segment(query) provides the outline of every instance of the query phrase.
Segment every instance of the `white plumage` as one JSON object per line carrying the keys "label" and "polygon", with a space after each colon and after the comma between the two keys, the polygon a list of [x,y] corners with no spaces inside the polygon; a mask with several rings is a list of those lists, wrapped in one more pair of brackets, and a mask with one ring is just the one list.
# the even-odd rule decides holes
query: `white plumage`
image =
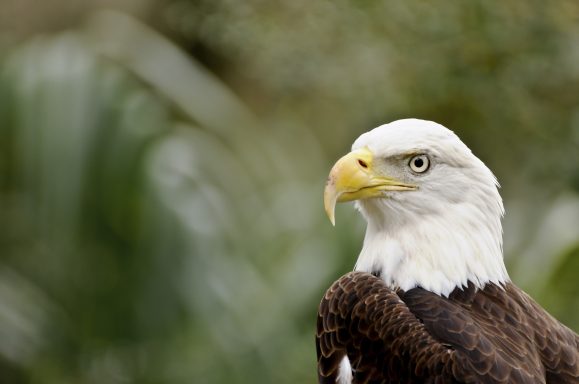
{"label": "white plumage", "polygon": [[[407,183],[417,185],[417,189],[413,191],[388,191],[383,194],[389,198],[358,199],[355,204],[367,221],[367,228],[363,247],[354,270],[378,273],[392,288],[399,287],[405,290],[420,286],[432,292],[446,296],[456,287],[465,286],[469,280],[482,289],[487,282],[500,284],[509,280],[503,260],[501,218],[504,213],[502,201],[497,189],[498,184],[492,173],[452,131],[434,122],[415,119],[404,119],[380,126],[360,136],[353,145],[352,150],[367,147],[374,155],[374,168]],[[430,160],[430,167],[424,174],[415,174],[409,167],[408,158],[414,154],[426,154]]]}

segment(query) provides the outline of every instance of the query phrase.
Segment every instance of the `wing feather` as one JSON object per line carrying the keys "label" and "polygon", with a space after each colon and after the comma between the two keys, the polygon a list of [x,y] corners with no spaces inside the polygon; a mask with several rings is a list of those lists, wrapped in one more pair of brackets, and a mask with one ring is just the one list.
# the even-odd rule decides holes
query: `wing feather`
{"label": "wing feather", "polygon": [[339,363],[346,354],[354,370],[353,375],[355,383],[406,382],[430,376],[431,379],[422,382],[436,382],[436,377],[444,378],[443,382],[453,382],[449,362],[453,351],[439,343],[427,333],[422,323],[413,315],[395,292],[387,288],[383,281],[369,274],[352,272],[339,279],[326,293],[320,306],[316,338],[318,350],[318,374],[320,383],[335,383],[338,376]]}
{"label": "wing feather", "polygon": [[359,272],[352,272],[343,276],[328,289],[319,307],[316,340],[318,359],[318,377],[320,383],[336,383],[342,358],[347,355],[352,367],[353,383],[569,383],[579,383],[579,337],[545,312],[541,307],[514,285],[508,283],[504,288],[490,284],[483,290],[475,290],[472,285],[453,292],[449,299],[418,288],[405,292],[390,290],[382,280],[370,274]]}

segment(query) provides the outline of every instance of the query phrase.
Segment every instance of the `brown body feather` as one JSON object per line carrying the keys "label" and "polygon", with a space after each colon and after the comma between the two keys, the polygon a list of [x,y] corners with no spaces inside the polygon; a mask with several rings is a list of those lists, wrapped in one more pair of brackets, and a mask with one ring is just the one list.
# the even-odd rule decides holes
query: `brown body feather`
{"label": "brown body feather", "polygon": [[380,279],[368,273],[352,272],[343,276],[328,289],[319,307],[316,341],[318,360],[318,377],[320,383],[336,383],[341,360],[347,354],[352,367],[354,383],[579,383],[579,336],[552,317],[519,288],[509,283],[503,288],[490,284],[480,291],[470,285],[463,290],[456,289],[447,299],[418,287],[408,291],[392,290]]}

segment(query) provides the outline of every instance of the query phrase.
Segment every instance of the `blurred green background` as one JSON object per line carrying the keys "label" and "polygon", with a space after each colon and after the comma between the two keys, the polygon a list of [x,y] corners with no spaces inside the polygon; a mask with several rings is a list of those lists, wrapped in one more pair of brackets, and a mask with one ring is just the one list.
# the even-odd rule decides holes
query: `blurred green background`
{"label": "blurred green background", "polygon": [[321,194],[328,170],[359,134],[380,124],[407,116],[434,120],[454,130],[498,176],[506,206],[505,255],[512,279],[566,324],[579,331],[579,3],[573,1],[458,2],[318,0],[267,1],[207,0],[50,0],[2,0],[0,10],[0,383],[315,383],[314,327],[318,301],[334,279],[352,268],[361,244],[365,225],[349,205],[338,207],[336,229],[324,216]]}

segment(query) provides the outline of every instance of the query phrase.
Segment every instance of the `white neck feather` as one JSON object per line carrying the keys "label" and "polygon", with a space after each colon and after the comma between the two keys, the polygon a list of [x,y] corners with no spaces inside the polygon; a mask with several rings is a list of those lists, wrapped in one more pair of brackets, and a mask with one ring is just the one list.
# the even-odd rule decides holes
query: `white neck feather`
{"label": "white neck feather", "polygon": [[[356,205],[368,223],[364,244],[356,265],[355,270],[379,274],[393,288],[409,289],[420,287],[440,295],[448,296],[454,289],[466,286],[469,281],[481,289],[490,282],[500,285],[509,281],[502,254],[502,231],[501,220],[504,210],[496,179],[491,172],[452,131],[436,123],[414,119],[404,119],[380,126],[360,136],[353,145],[353,150],[366,147],[375,154],[377,172],[382,172],[417,185],[417,190],[386,192],[383,197],[358,200]],[[431,167],[426,173],[419,175],[411,173],[399,159],[408,153],[424,153],[429,155],[432,162]]]}
{"label": "white neck feather", "polygon": [[499,196],[499,205],[481,206],[466,202],[444,206],[431,212],[405,210],[401,212],[401,205],[389,199],[373,199],[358,203],[358,208],[367,219],[368,224],[363,247],[354,270],[380,274],[389,286],[406,290],[419,286],[438,295],[448,296],[455,288],[465,287],[470,280],[477,288],[483,288],[488,281],[500,285],[510,280],[502,257],[502,204]]}

